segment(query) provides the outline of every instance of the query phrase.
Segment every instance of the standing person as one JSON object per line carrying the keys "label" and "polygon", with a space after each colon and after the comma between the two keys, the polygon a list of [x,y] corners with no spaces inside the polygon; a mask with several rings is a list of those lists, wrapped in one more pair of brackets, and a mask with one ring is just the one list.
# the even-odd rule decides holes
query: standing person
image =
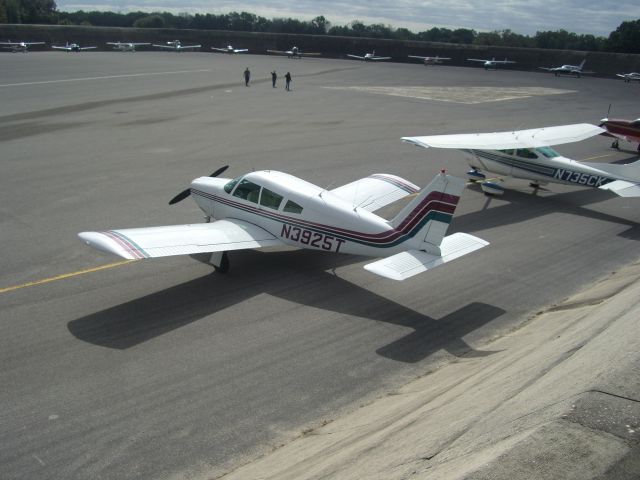
{"label": "standing person", "polygon": [[250,76],[250,72],[248,66],[244,72],[244,74],[245,86],[247,87],[249,86]]}
{"label": "standing person", "polygon": [[275,70],[271,72],[272,80],[272,87],[275,88],[276,88],[276,85],[277,75]]}
{"label": "standing person", "polygon": [[290,72],[287,72],[285,76],[286,86],[286,90],[289,91],[290,91],[290,87],[291,77],[292,79]]}

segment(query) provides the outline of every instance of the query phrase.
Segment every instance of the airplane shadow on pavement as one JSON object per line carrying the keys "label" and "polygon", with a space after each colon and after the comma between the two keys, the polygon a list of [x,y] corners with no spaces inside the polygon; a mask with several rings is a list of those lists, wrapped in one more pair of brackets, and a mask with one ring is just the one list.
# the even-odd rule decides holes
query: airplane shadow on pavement
{"label": "airplane shadow on pavement", "polygon": [[323,310],[411,328],[413,332],[376,350],[379,355],[398,361],[412,363],[423,360],[436,351],[444,349],[454,355],[485,355],[493,352],[478,352],[464,342],[463,337],[505,313],[503,309],[482,303],[471,303],[439,319],[432,318],[343,279],[326,270],[361,261],[362,257],[342,256],[299,250],[290,252],[264,252],[248,251],[231,255],[232,269],[227,275],[220,275],[213,273],[71,321],[67,325],[70,332],[80,340],[113,349],[127,349],[209,316],[260,294],[267,294],[305,306]]}

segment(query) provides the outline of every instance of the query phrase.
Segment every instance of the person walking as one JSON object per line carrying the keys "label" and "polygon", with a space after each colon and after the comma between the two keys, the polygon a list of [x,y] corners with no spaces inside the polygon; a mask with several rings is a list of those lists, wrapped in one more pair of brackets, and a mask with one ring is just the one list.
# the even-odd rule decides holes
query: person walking
{"label": "person walking", "polygon": [[277,74],[275,70],[271,72],[272,80],[272,87],[275,88],[276,88],[276,86]]}
{"label": "person walking", "polygon": [[250,71],[248,66],[244,72],[244,74],[245,86],[247,87],[249,86],[250,76]]}
{"label": "person walking", "polygon": [[286,86],[287,87],[285,87],[287,91],[290,91],[290,85],[292,77],[291,76],[290,72],[287,72],[285,76]]}

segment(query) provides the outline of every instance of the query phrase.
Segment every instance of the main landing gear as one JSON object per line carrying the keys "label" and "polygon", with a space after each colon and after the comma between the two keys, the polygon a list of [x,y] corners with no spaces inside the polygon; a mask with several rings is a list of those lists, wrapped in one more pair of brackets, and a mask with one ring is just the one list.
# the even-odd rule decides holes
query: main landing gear
{"label": "main landing gear", "polygon": [[229,271],[230,265],[227,252],[216,252],[212,253],[209,262],[212,266],[213,265],[216,272],[217,273],[225,274]]}
{"label": "main landing gear", "polygon": [[467,173],[468,180],[472,183],[479,183],[482,190],[485,194],[499,196],[504,194],[504,188],[500,185],[491,179],[487,179],[485,175],[476,168],[472,167]]}

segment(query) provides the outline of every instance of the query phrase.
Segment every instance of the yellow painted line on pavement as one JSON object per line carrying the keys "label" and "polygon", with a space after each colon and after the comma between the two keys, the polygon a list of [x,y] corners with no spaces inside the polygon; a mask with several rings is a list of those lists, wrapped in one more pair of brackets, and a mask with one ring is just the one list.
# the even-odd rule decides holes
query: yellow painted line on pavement
{"label": "yellow painted line on pavement", "polygon": [[612,153],[608,153],[610,154],[607,154],[585,158],[579,161],[585,161],[592,160],[596,159],[609,157],[615,154]]}
{"label": "yellow painted line on pavement", "polygon": [[113,263],[106,264],[91,268],[63,274],[56,276],[34,281],[28,282],[18,285],[8,287],[0,288],[0,293],[4,293],[28,287],[40,285],[72,277],[121,266],[132,262],[136,260],[125,260]]}

